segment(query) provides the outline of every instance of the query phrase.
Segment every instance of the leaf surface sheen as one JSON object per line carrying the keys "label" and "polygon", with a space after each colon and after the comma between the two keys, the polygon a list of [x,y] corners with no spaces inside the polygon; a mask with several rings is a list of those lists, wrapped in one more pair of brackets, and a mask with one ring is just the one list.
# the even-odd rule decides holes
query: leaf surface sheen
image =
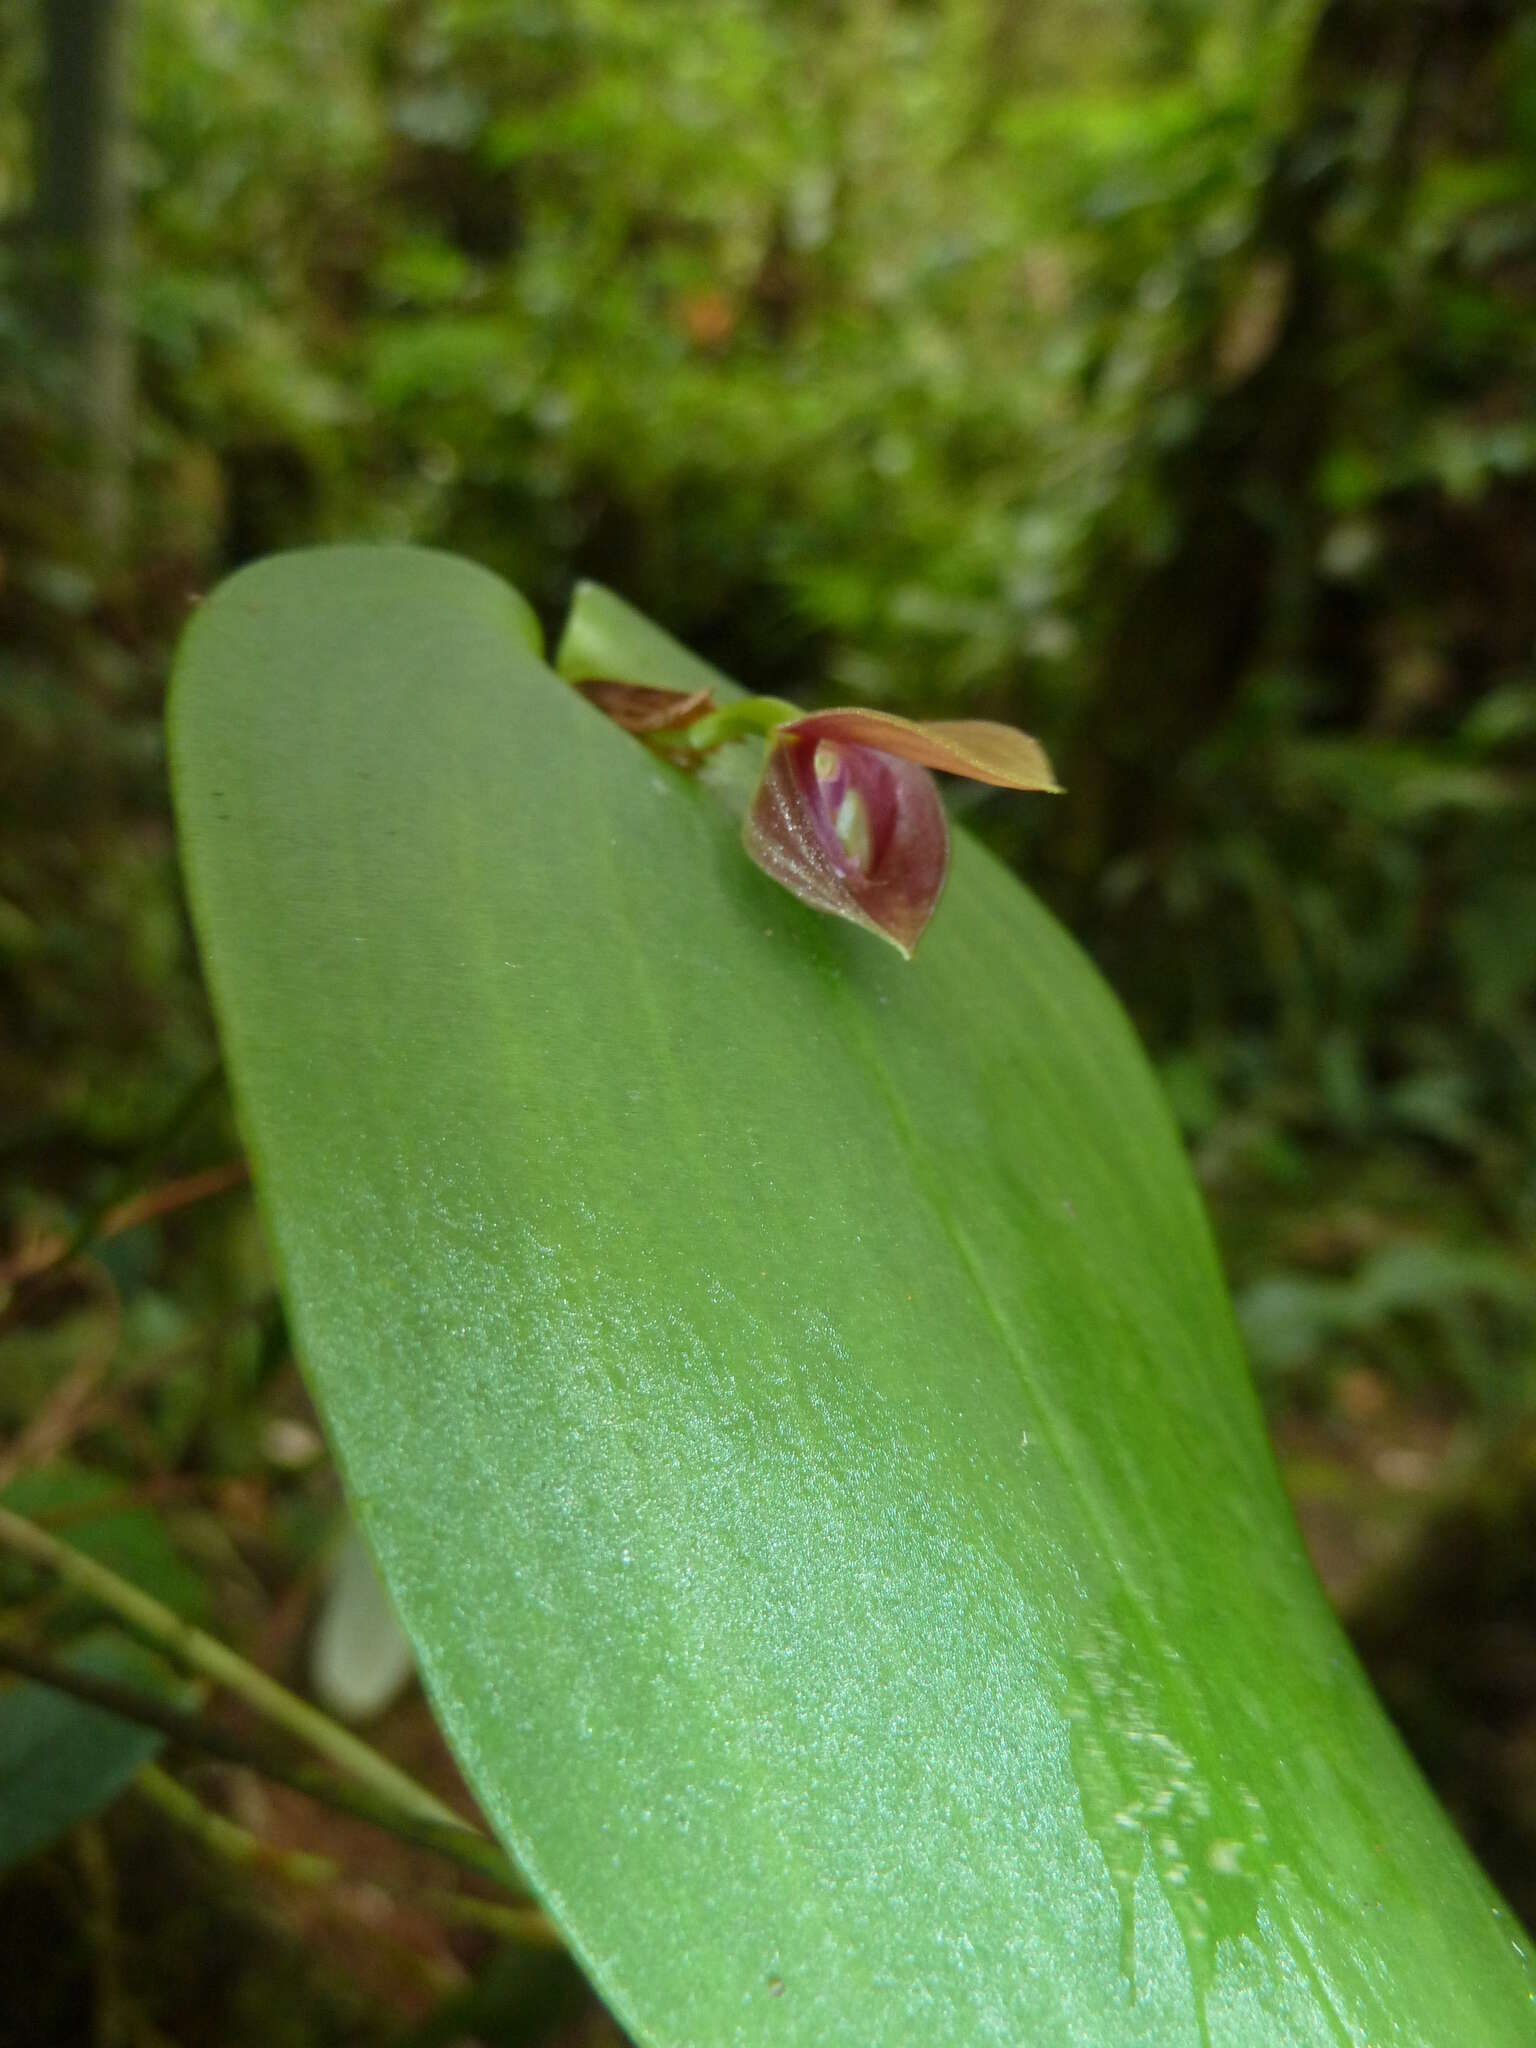
{"label": "leaf surface sheen", "polygon": [[[739,850],[750,760],[690,778],[656,761],[541,665],[522,601],[483,570],[417,550],[335,549],[263,563],[224,586],[193,623],[177,670],[172,725],[176,796],[194,913],[296,1336],[353,1497],[443,1722],[484,1808],[640,2042],[1198,2048],[1529,2042],[1536,2034],[1530,1957],[1383,1720],[1310,1573],[1269,1455],[1204,1216],[1164,1105],[1123,1015],[1074,944],[1004,869],[957,831],[949,890],[916,962],[785,897]],[[561,656],[570,673],[736,692],[606,592],[579,592]]]}

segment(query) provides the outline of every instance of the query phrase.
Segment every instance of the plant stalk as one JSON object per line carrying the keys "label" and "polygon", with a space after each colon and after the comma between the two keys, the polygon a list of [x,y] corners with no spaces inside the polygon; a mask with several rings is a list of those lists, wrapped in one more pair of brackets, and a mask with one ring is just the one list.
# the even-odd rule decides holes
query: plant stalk
{"label": "plant stalk", "polygon": [[143,1691],[0,1641],[0,1667],[77,1699],[82,1703],[163,1734],[170,1741],[282,1784],[333,1810],[382,1829],[401,1840],[437,1854],[519,1896],[526,1890],[517,1870],[496,1845],[456,1820],[451,1825],[407,1814],[366,1787],[295,1760],[265,1742],[236,1736],[205,1717]]}
{"label": "plant stalk", "polygon": [[136,1631],[184,1665],[245,1700],[257,1713],[284,1729],[401,1811],[475,1835],[479,1833],[432,1793],[318,1709],[312,1707],[224,1645],[106,1567],[11,1510],[0,1508],[0,1544],[53,1573],[120,1617]]}
{"label": "plant stalk", "polygon": [[[134,1780],[136,1789],[176,1824],[193,1834],[211,1853],[239,1867],[269,1871],[299,1886],[325,1889],[348,1881],[349,1872],[332,1858],[307,1852],[278,1849],[209,1807],[178,1780],[151,1763],[141,1767]],[[558,1932],[539,1907],[516,1907],[436,1888],[420,1892],[401,1887],[398,1894],[451,1922],[483,1929],[515,1942],[556,1949],[564,1946]],[[394,1893],[398,1888],[386,1882],[382,1888]],[[370,1884],[380,1880],[370,1874]]]}

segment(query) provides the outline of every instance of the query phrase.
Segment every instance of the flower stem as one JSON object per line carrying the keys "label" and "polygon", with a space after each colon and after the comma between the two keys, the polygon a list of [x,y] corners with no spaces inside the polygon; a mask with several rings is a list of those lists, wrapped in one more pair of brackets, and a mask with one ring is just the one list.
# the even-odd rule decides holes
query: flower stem
{"label": "flower stem", "polygon": [[709,713],[680,732],[667,736],[668,740],[696,755],[706,754],[727,743],[750,736],[767,736],[787,721],[803,716],[802,709],[784,700],[765,696],[752,696],[731,703]]}
{"label": "flower stem", "polygon": [[556,1926],[541,1909],[533,1905],[510,1905],[482,1898],[474,1894],[433,1888],[415,1895],[422,1906],[436,1913],[440,1918],[465,1926],[481,1929],[522,1944],[558,1950],[565,1948],[564,1940]]}
{"label": "flower stem", "polygon": [[193,1834],[212,1853],[233,1864],[270,1870],[297,1884],[312,1886],[332,1885],[343,1873],[334,1859],[306,1852],[282,1850],[266,1842],[205,1805],[175,1778],[152,1764],[144,1764],[135,1774],[134,1787],[173,1821]]}
{"label": "flower stem", "polygon": [[[266,1870],[300,1886],[327,1888],[346,1882],[350,1873],[332,1858],[307,1852],[279,1849],[206,1805],[182,1783],[153,1764],[145,1764],[134,1777],[135,1788],[173,1822],[188,1831],[211,1853],[238,1867]],[[467,1894],[434,1888],[420,1892],[383,1881],[383,1888],[425,1908],[444,1920],[493,1932],[508,1940],[541,1947],[562,1948],[564,1944],[556,1928],[539,1907],[506,1905]],[[381,1883],[377,1873],[368,1874],[370,1883]]]}

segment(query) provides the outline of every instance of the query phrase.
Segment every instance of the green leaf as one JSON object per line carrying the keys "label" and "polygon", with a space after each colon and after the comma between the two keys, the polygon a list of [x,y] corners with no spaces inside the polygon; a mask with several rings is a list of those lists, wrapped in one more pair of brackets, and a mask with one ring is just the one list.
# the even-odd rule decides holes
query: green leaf
{"label": "green leaf", "polygon": [[[177,668],[171,725],[177,803],[194,914],[297,1339],[350,1489],[446,1731],[490,1817],[623,2021],[643,2043],[944,2044],[1516,2044],[1536,2026],[1531,1957],[1387,1727],[1308,1568],[1270,1457],[1201,1206],[1163,1102],[1123,1015],[1073,943],[1005,870],[959,833],[949,890],[917,963],[786,898],[740,854],[741,773],[685,777],[610,724],[530,654],[525,608],[486,572],[429,553],[348,549],[282,558],[242,573],[199,612]],[[685,688],[719,680],[609,596],[581,593],[564,651],[571,669]]]}
{"label": "green leaf", "polygon": [[[39,1853],[69,1829],[107,1806],[124,1790],[140,1766],[157,1755],[165,1739],[153,1731],[86,1704],[44,1684],[27,1681],[0,1689],[0,1873]],[[87,1639],[65,1661],[94,1677],[174,1697],[163,1662],[142,1646],[125,1638],[104,1634]]]}

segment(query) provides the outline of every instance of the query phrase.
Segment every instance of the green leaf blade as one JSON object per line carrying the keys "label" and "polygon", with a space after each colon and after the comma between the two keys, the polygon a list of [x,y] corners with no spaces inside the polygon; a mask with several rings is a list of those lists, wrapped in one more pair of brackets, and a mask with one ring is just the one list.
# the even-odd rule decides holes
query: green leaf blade
{"label": "green leaf blade", "polygon": [[[164,1746],[163,1736],[39,1682],[25,1681],[0,1688],[0,1875],[38,1854],[73,1827],[109,1806],[128,1786],[141,1765],[152,1760]],[[176,1700],[186,1691],[171,1679],[163,1662],[135,1641],[97,1632],[74,1646],[65,1661],[80,1672]]]}
{"label": "green leaf blade", "polygon": [[[487,1811],[615,2007],[644,2042],[1091,2043],[1508,2042],[1531,2036],[1528,1957],[1378,1713],[1307,1568],[1266,1447],[1202,1211],[1162,1102],[1124,1018],[1067,936],[962,833],[947,895],[915,965],[784,897],[739,852],[741,773],[685,778],[613,728],[535,660],[518,600],[477,569],[409,550],[333,550],[247,570],[203,609],[178,665],[172,732],[178,813],[198,930],[295,1330],[354,1499],[445,1726]],[[683,689],[712,674],[605,592],[580,595],[561,665]]]}

